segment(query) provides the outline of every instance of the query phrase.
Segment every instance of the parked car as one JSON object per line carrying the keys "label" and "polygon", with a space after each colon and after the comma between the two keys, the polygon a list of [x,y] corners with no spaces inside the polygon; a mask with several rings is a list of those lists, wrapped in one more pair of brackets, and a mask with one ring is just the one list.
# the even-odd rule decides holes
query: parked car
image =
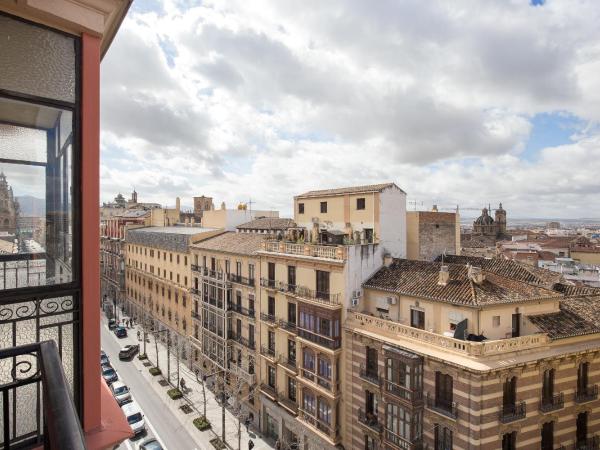
{"label": "parked car", "polygon": [[146,427],[143,414],[136,402],[131,402],[123,405],[121,408],[132,430],[136,436],[144,431]]}
{"label": "parked car", "polygon": [[100,362],[101,366],[110,365],[110,361],[107,355],[104,351],[101,351],[100,360]]}
{"label": "parked car", "polygon": [[139,350],[139,345],[127,345],[121,349],[119,353],[119,359],[122,360],[128,360],[132,358]]}
{"label": "parked car", "polygon": [[117,327],[117,323],[115,319],[109,319],[108,324],[109,329],[112,329]]}
{"label": "parked car", "polygon": [[125,327],[119,326],[114,329],[114,331],[115,335],[119,338],[122,338],[127,337],[127,330]]}
{"label": "parked car", "polygon": [[164,450],[164,449],[160,443],[154,438],[149,438],[141,443],[139,447],[140,450]]}
{"label": "parked car", "polygon": [[112,383],[111,388],[114,397],[119,405],[122,405],[130,401],[131,401],[131,394],[129,389],[127,385],[120,381],[116,381]]}
{"label": "parked car", "polygon": [[118,380],[118,375],[114,368],[110,366],[103,366],[102,369],[102,376],[109,386],[110,385],[114,382]]}

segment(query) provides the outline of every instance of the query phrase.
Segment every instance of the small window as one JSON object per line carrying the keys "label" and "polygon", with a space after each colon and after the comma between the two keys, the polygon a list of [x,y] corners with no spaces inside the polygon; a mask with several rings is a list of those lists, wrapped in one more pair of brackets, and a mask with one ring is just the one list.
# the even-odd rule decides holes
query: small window
{"label": "small window", "polygon": [[499,327],[500,325],[500,316],[493,316],[493,327]]}
{"label": "small window", "polygon": [[298,203],[298,213],[300,214],[304,214],[304,203]]}
{"label": "small window", "polygon": [[365,208],[365,198],[358,198],[356,201],[356,209],[359,210],[364,210]]}
{"label": "small window", "polygon": [[327,202],[320,202],[320,212],[323,213],[327,213]]}

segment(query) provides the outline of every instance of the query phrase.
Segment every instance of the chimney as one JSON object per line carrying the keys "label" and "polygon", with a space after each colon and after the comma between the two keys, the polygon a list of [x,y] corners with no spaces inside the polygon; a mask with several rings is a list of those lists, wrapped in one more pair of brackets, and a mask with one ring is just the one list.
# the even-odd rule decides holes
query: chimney
{"label": "chimney", "polygon": [[449,267],[446,265],[441,265],[438,280],[438,285],[441,286],[445,286],[448,284],[449,280]]}
{"label": "chimney", "polygon": [[470,266],[468,268],[468,276],[474,283],[478,284],[482,284],[485,279],[485,275],[480,267]]}
{"label": "chimney", "polygon": [[390,267],[391,263],[392,265],[393,260],[392,256],[388,253],[386,253],[383,258],[383,262],[385,267]]}

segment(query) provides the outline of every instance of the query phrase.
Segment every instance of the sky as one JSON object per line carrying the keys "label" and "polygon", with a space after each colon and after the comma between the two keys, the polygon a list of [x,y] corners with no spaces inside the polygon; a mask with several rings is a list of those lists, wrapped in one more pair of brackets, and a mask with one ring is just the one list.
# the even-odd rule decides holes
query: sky
{"label": "sky", "polygon": [[119,191],[128,196],[135,187],[140,200],[173,206],[178,195],[187,206],[195,195],[211,195],[217,207],[224,201],[229,208],[250,200],[255,209],[276,209],[291,216],[293,196],[308,190],[393,181],[407,193],[408,207],[450,209],[459,205],[465,215],[477,215],[477,209],[502,202],[510,217],[600,218],[600,75],[600,3],[596,0],[474,0],[432,1],[412,0],[248,1],[136,0],[102,63],[101,110],[101,201],[110,201]]}

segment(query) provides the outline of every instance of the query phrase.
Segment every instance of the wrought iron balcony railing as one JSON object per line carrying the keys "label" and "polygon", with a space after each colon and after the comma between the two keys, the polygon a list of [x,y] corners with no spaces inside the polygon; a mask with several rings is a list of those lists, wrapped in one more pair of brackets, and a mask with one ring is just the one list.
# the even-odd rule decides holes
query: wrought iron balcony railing
{"label": "wrought iron balcony railing", "polygon": [[228,305],[228,310],[231,311],[238,313],[250,318],[255,318],[255,310],[247,308],[236,304],[232,303]]}
{"label": "wrought iron balcony railing", "polygon": [[278,395],[278,402],[289,410],[293,412],[295,414],[297,414],[298,410],[297,400],[294,398],[290,398],[288,393],[286,396],[285,392],[280,392]]}
{"label": "wrought iron balcony railing", "polygon": [[278,322],[280,328],[292,333],[296,334],[297,332],[297,324],[294,322],[287,321],[283,319],[279,319]]}
{"label": "wrought iron balcony railing", "polygon": [[[0,393],[3,400],[2,416],[3,432],[3,448],[18,447],[34,447],[42,445],[46,448],[85,450],[86,446],[83,433],[64,372],[57,346],[55,341],[44,341],[0,350],[0,362],[13,361],[9,380],[0,386]],[[19,434],[17,430],[21,429],[17,423],[24,414],[31,414],[37,427],[24,434]],[[26,392],[34,392],[31,397],[22,394]],[[32,391],[28,386],[36,386]]]}
{"label": "wrought iron balcony railing", "polygon": [[362,424],[373,430],[378,433],[382,432],[383,428],[382,424],[379,422],[378,418],[375,414],[371,413],[366,413],[359,407],[358,414],[358,421]]}
{"label": "wrought iron balcony railing", "polygon": [[456,420],[458,415],[458,408],[456,402],[443,399],[439,399],[435,397],[428,392],[426,396],[426,402],[427,408],[445,416]]}
{"label": "wrought iron balcony railing", "polygon": [[334,350],[339,349],[341,345],[341,338],[339,337],[331,338],[333,337],[324,336],[302,328],[298,328],[298,336],[309,341],[321,346]]}
{"label": "wrought iron balcony railing", "polygon": [[545,413],[564,408],[564,393],[562,392],[548,397],[542,396],[539,406],[539,410]]}
{"label": "wrought iron balcony railing", "polygon": [[287,369],[297,373],[298,370],[296,358],[294,357],[293,359],[285,356],[284,355],[280,355],[279,363],[283,366],[285,366]]}
{"label": "wrought iron balcony railing", "polygon": [[575,403],[584,403],[598,399],[598,385],[594,384],[594,385],[583,388],[578,388],[575,394]]}
{"label": "wrought iron balcony railing", "polygon": [[523,401],[515,404],[502,405],[499,418],[500,422],[504,423],[508,423],[526,418],[526,403],[527,402]]}
{"label": "wrought iron balcony railing", "polygon": [[276,359],[276,353],[274,348],[271,348],[267,346],[261,346],[260,351],[261,355],[265,356],[272,359]]}
{"label": "wrought iron balcony railing", "polygon": [[261,278],[260,285],[265,288],[274,290],[293,295],[298,298],[307,300],[330,306],[341,306],[341,297],[340,293],[334,294],[327,292],[310,289],[306,287],[294,284],[288,284],[276,280]]}
{"label": "wrought iron balcony railing", "polygon": [[229,273],[231,274],[227,274],[227,277],[229,281],[233,283],[240,284],[248,286],[253,287],[255,286],[255,282],[256,280],[254,278],[244,277],[240,275]]}

